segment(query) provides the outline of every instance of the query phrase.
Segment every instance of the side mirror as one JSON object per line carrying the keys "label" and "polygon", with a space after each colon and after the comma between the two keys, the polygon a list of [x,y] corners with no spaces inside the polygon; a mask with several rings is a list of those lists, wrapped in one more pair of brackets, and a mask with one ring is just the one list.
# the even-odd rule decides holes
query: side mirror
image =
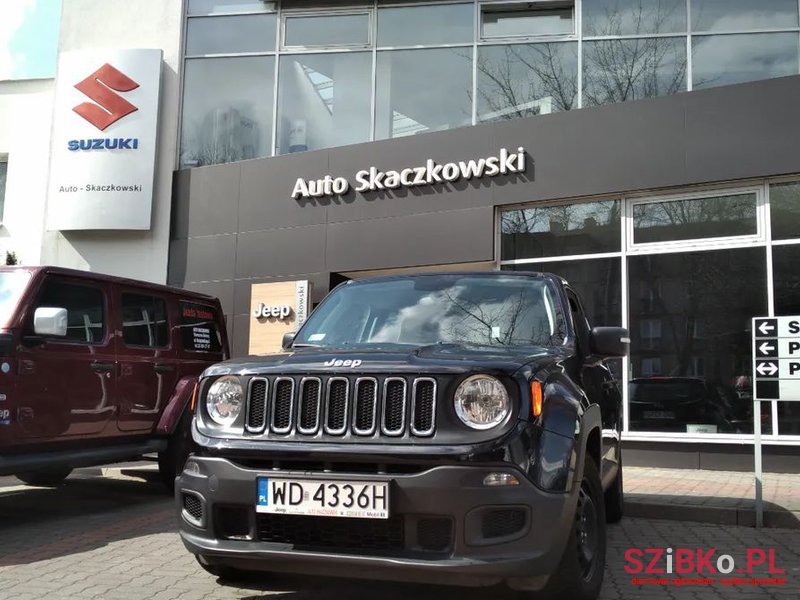
{"label": "side mirror", "polygon": [[628,330],[621,327],[594,327],[591,332],[590,340],[591,352],[594,356],[599,356],[604,358],[621,357],[626,356],[629,351],[630,340]]}
{"label": "side mirror", "polygon": [[282,342],[282,350],[286,351],[290,350],[294,339],[297,332],[288,332],[283,335]]}
{"label": "side mirror", "polygon": [[34,332],[36,335],[65,337],[67,333],[68,314],[66,309],[54,307],[38,307],[34,314]]}

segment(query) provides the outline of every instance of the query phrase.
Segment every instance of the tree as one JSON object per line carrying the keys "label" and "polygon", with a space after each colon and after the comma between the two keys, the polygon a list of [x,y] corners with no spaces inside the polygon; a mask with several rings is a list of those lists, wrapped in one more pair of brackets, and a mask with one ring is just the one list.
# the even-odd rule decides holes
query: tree
{"label": "tree", "polygon": [[[644,36],[619,39],[583,41],[583,107],[672,94],[686,88],[687,64],[685,37],[654,37],[661,33],[673,31],[677,16],[676,12],[683,3],[676,0],[641,0],[631,3],[616,2],[588,23],[585,31],[588,36]],[[577,42],[548,42],[535,44],[512,44],[479,48],[477,64],[478,78],[477,87],[478,121],[506,120],[551,112],[571,110],[578,107],[578,69]]]}

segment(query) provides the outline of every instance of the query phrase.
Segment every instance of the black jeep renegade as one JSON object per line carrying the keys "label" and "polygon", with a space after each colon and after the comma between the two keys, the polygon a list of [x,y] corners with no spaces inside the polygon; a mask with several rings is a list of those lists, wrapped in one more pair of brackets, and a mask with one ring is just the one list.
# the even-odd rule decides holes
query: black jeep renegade
{"label": "black jeep renegade", "polygon": [[590,327],[576,293],[558,276],[536,273],[485,272],[403,276],[346,282],[329,294],[298,332],[284,339],[285,353],[225,362],[206,369],[198,386],[193,435],[198,448],[175,483],[182,541],[208,572],[226,578],[243,571],[273,571],[480,586],[498,584],[573,599],[596,599],[602,582],[606,549],[605,524],[622,516],[622,474],[620,449],[621,395],[603,359],[627,353],[627,331],[616,327]]}

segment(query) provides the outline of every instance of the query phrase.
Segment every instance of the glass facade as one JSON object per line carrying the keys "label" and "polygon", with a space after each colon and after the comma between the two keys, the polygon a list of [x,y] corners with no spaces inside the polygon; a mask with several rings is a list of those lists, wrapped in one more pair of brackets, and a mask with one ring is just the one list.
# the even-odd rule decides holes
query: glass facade
{"label": "glass facade", "polygon": [[378,0],[335,3],[323,1],[188,0],[180,162],[181,168],[329,147],[677,93],[684,91],[800,73],[800,27],[797,0],[539,0],[535,2],[492,0],[405,2]]}
{"label": "glass facade", "polygon": [[[800,181],[762,181],[749,185],[646,197],[621,197],[565,203],[542,204],[503,211],[500,215],[501,269],[547,271],[564,276],[583,297],[588,315],[594,325],[622,325],[630,329],[631,351],[619,369],[625,380],[625,428],[629,435],[651,439],[653,435],[669,438],[739,436],[753,433],[752,350],[751,318],[759,315],[800,315]],[[761,402],[761,432],[776,439],[800,435],[800,413],[791,402]]]}

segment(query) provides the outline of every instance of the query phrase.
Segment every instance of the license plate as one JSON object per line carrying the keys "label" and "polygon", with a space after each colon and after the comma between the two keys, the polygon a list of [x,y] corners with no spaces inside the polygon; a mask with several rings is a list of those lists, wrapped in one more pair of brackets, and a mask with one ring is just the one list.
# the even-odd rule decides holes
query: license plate
{"label": "license plate", "polygon": [[260,476],[257,480],[257,497],[256,512],[263,513],[358,518],[389,519],[389,486],[387,482],[365,482],[287,479]]}
{"label": "license plate", "polygon": [[643,411],[643,418],[648,419],[675,419],[675,413],[670,411]]}

